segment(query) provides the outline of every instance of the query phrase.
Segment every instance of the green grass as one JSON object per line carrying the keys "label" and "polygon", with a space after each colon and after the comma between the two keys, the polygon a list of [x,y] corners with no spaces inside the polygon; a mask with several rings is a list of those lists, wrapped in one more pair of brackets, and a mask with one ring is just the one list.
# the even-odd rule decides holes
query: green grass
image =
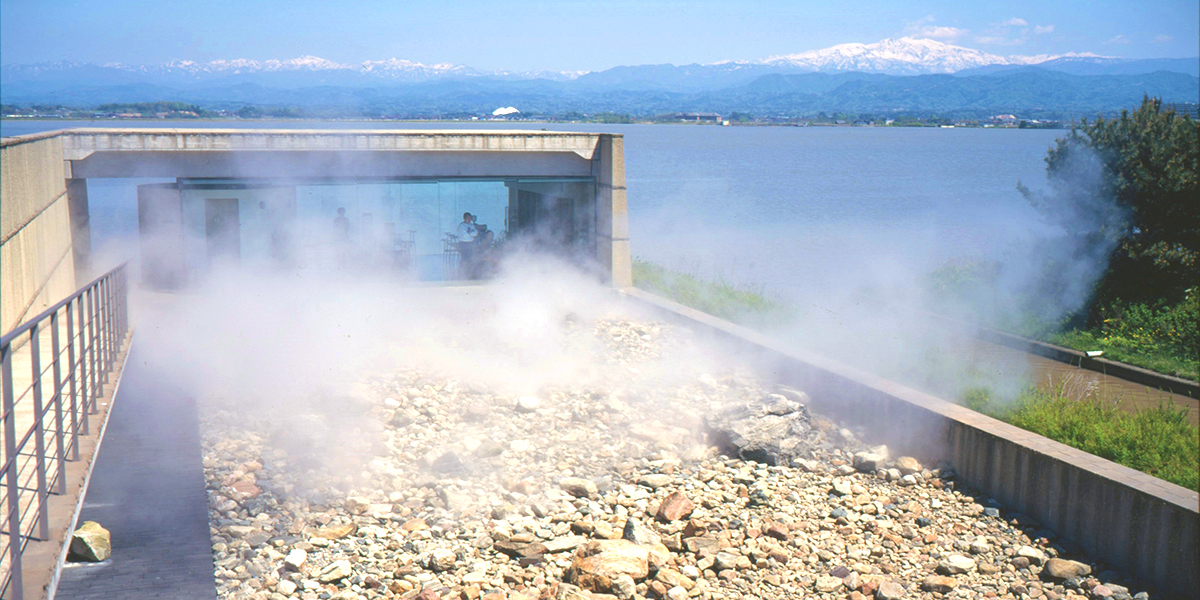
{"label": "green grass", "polygon": [[744,323],[755,323],[785,311],[785,305],[764,294],[762,290],[736,286],[722,281],[707,281],[691,275],[671,270],[651,262],[635,259],[633,263],[633,286],[659,295],[684,305],[727,320]]}
{"label": "green grass", "polygon": [[1138,366],[1162,373],[1195,381],[1200,379],[1200,296],[1189,290],[1186,299],[1177,305],[1152,308],[1142,304],[1117,304],[1104,308],[1100,326],[1086,330],[1071,330],[1049,336],[1047,341],[1083,351],[1102,350],[1105,358]]}
{"label": "green grass", "polygon": [[1186,410],[1166,404],[1132,413],[1123,410],[1114,402],[1104,401],[1093,395],[1076,398],[1061,385],[1052,389],[1029,388],[1010,404],[995,402],[989,389],[979,388],[970,390],[959,400],[964,406],[1073,447],[1193,490],[1200,489],[1200,429],[1188,422]]}

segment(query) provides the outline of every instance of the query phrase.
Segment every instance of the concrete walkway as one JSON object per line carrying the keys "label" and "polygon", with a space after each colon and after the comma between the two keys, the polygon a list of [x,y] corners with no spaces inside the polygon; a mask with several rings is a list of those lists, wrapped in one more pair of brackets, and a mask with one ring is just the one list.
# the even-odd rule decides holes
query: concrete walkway
{"label": "concrete walkway", "polygon": [[135,342],[94,470],[79,521],[96,520],[112,534],[112,558],[100,564],[68,563],[61,576],[57,598],[113,600],[152,598],[204,599],[216,597],[196,404],[177,391],[165,388],[141,361],[139,347]]}

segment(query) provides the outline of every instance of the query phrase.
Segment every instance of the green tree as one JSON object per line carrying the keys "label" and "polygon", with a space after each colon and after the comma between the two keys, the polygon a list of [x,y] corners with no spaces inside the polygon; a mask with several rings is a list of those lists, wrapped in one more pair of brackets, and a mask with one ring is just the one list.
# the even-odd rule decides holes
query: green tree
{"label": "green tree", "polygon": [[1090,248],[1107,247],[1108,268],[1094,290],[1087,317],[1091,325],[1098,325],[1105,311],[1120,303],[1143,303],[1151,307],[1182,303],[1200,280],[1199,248],[1200,232],[1200,123],[1163,108],[1161,100],[1146,97],[1136,111],[1123,111],[1118,118],[1085,121],[1059,140],[1046,157],[1051,193],[1038,194],[1018,183],[1021,193],[1042,215]]}

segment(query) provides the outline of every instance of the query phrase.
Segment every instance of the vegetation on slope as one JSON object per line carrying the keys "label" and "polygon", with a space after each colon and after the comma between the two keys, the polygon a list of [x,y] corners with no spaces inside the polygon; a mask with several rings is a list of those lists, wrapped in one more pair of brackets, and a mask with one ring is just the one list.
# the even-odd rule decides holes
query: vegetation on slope
{"label": "vegetation on slope", "polygon": [[989,389],[978,388],[965,394],[961,403],[975,410],[1073,447],[1193,490],[1200,489],[1200,429],[1188,422],[1186,410],[1165,404],[1131,413],[1123,410],[1114,402],[1105,401],[1091,393],[1077,398],[1068,389],[1067,383],[1050,389],[1032,388],[1025,390],[1015,402],[1008,404],[995,402]]}

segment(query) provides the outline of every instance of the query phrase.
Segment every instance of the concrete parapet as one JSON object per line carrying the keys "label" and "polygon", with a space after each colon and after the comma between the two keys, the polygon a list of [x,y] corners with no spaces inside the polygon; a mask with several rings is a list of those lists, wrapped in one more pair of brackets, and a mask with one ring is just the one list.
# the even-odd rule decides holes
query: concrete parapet
{"label": "concrete parapet", "polygon": [[867,427],[878,440],[899,452],[928,459],[944,459],[952,462],[962,481],[1003,503],[1007,509],[1027,515],[1062,537],[1078,544],[1086,553],[1153,584],[1170,597],[1192,598],[1200,585],[1196,566],[1200,560],[1200,494],[1010,425],[962,407],[806,351],[794,349],[761,334],[631,287],[622,292],[644,308],[736,347],[740,355],[752,360],[781,381],[805,390],[822,413]]}

